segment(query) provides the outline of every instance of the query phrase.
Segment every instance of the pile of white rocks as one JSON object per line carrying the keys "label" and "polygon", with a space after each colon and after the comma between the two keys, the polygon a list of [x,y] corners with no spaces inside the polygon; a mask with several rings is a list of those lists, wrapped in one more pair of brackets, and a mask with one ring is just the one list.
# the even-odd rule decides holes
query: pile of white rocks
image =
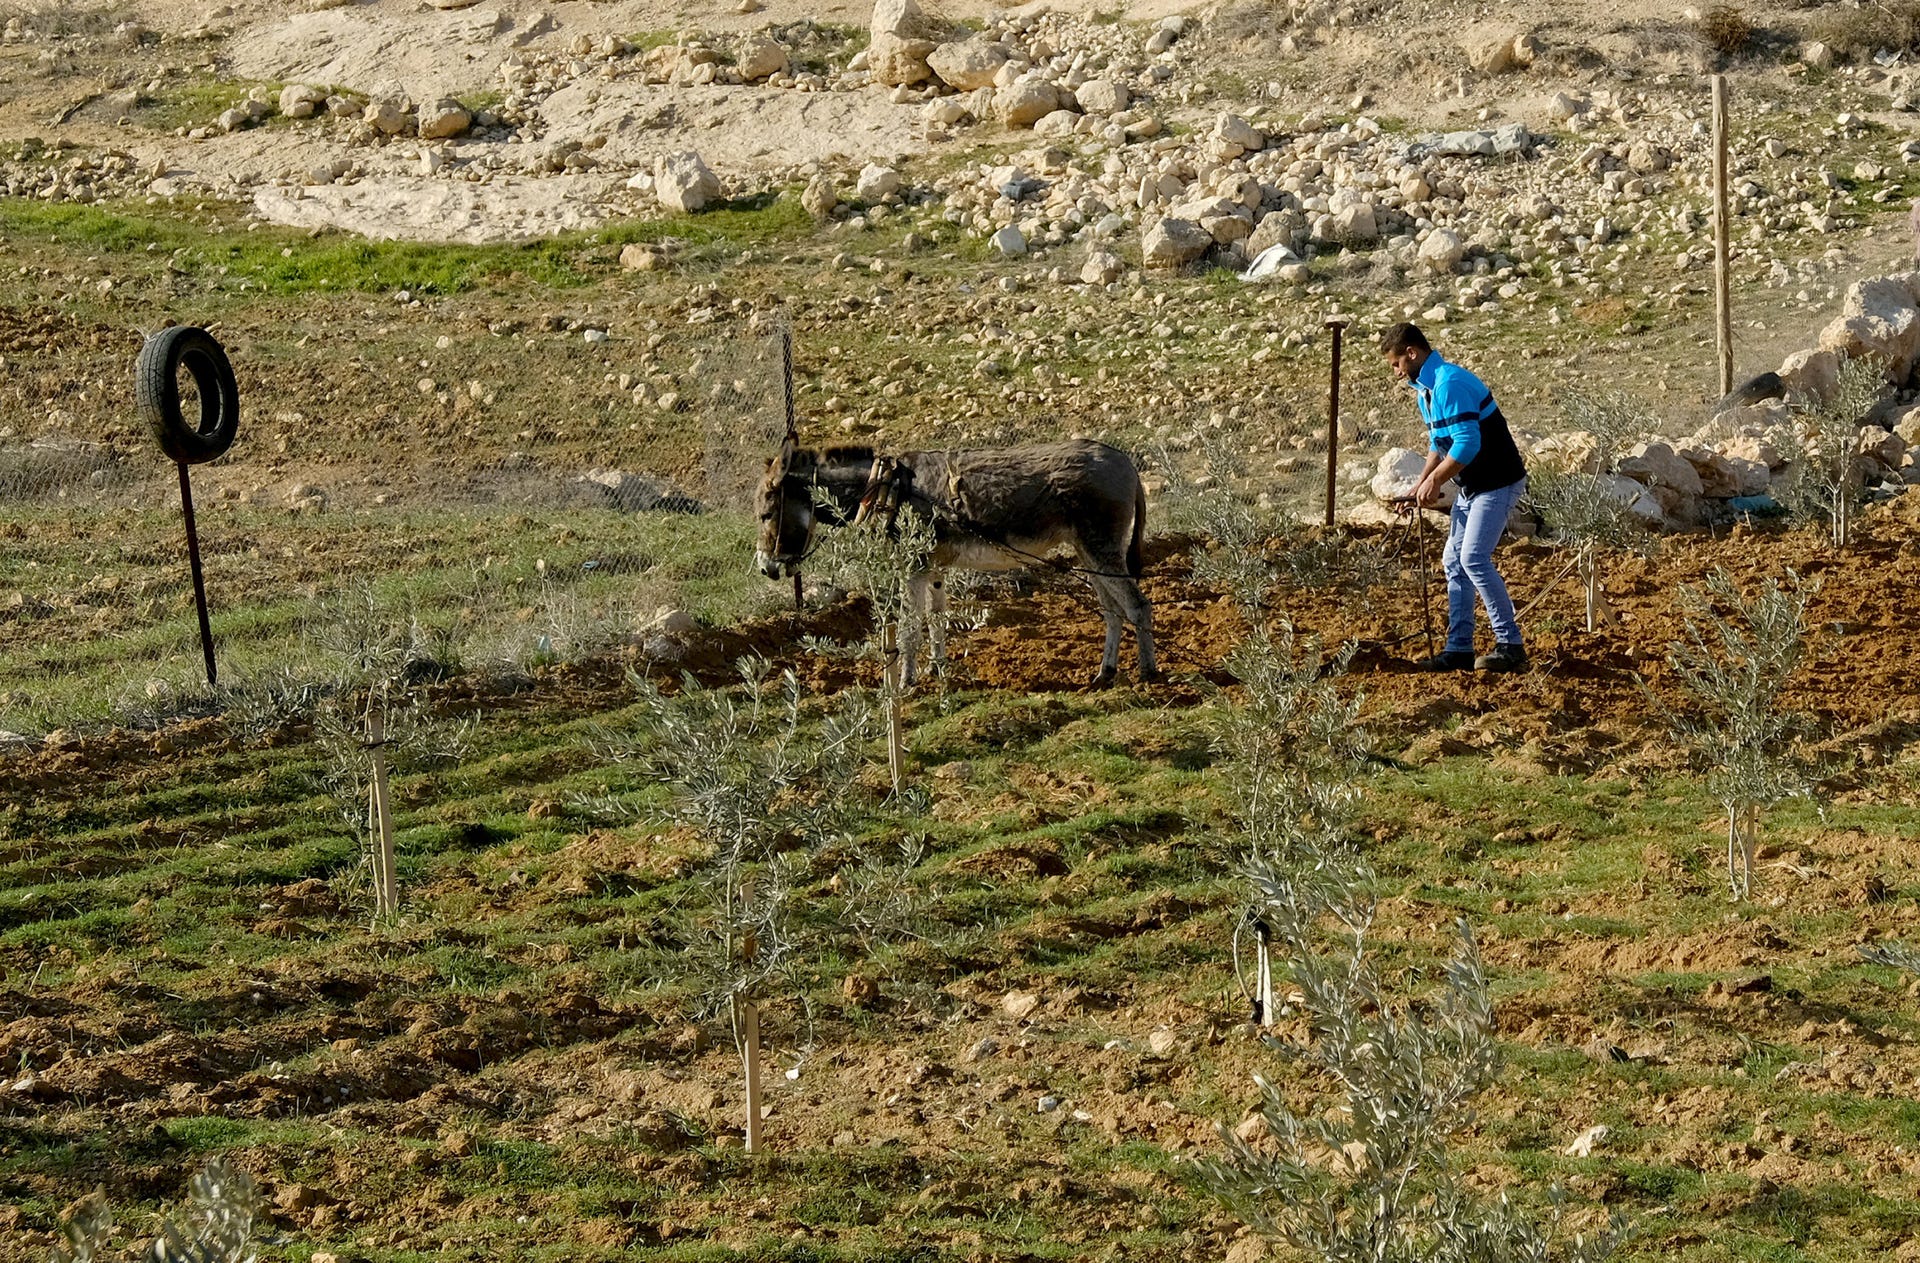
{"label": "pile of white rocks", "polygon": [[9,197],[29,197],[50,202],[90,203],[104,199],[128,198],[146,192],[153,181],[166,175],[165,164],[144,164],[125,151],[74,152],[58,141],[51,145],[30,137],[4,160],[0,160],[0,192]]}

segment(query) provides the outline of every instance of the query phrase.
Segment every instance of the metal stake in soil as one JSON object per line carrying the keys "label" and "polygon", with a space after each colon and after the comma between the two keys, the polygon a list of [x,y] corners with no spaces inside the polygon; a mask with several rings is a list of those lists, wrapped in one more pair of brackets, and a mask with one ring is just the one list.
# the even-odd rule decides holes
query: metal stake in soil
{"label": "metal stake in soil", "polygon": [[186,536],[207,680],[210,687],[217,684],[217,673],[200,550],[192,498],[188,464],[178,463],[179,478]]}
{"label": "metal stake in soil", "polygon": [[1346,322],[1339,320],[1329,320],[1325,323],[1332,335],[1325,512],[1325,525],[1331,528],[1335,523],[1336,470],[1337,464],[1341,359],[1342,337]]}

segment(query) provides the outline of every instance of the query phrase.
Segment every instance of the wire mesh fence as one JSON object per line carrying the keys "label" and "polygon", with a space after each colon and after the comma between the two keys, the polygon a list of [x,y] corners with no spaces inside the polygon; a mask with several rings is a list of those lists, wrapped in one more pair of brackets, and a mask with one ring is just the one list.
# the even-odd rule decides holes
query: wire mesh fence
{"label": "wire mesh fence", "polygon": [[[666,624],[729,623],[783,606],[791,594],[752,571],[752,492],[788,426],[789,385],[779,322],[767,319],[714,332],[629,334],[605,349],[592,407],[555,408],[523,391],[422,368],[410,398],[373,418],[375,446],[329,443],[328,422],[287,401],[244,406],[241,435],[226,456],[191,470],[221,690],[207,687],[183,530],[178,471],[143,432],[94,439],[60,410],[0,430],[0,732],[31,737],[76,724],[155,722],[166,715],[229,707],[237,693],[529,668],[629,645],[643,649]],[[1327,394],[1318,390],[1143,422],[1108,437],[1134,451],[1148,470],[1150,532],[1219,530],[1174,501],[1199,487],[1245,507],[1259,531],[1322,521],[1328,493]],[[1365,373],[1345,381],[1331,488],[1341,521],[1373,499],[1369,482],[1385,449],[1414,443],[1411,409]],[[1022,417],[1021,438],[1087,431],[1064,421],[1038,428]],[[801,417],[803,441],[826,443],[841,436]],[[1325,362],[1324,344],[1298,348],[1302,360]],[[988,420],[968,445],[998,443]]]}

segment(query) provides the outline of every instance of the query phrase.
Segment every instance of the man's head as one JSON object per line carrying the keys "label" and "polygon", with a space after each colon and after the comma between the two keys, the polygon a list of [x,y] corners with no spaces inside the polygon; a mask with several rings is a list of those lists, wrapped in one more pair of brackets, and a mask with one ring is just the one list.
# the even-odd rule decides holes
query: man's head
{"label": "man's head", "polygon": [[1398,379],[1405,381],[1413,381],[1431,350],[1429,342],[1420,329],[1412,323],[1402,322],[1389,327],[1381,336],[1380,349]]}

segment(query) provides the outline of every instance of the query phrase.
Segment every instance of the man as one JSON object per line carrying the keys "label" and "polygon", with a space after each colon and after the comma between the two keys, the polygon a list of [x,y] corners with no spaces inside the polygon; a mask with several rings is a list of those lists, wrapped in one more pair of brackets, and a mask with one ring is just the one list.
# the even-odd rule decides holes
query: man
{"label": "man", "polygon": [[[1410,385],[1429,433],[1430,447],[1423,472],[1410,497],[1421,509],[1438,505],[1442,485],[1457,477],[1459,482],[1444,559],[1449,601],[1449,625],[1444,651],[1417,664],[1425,671],[1524,671],[1527,659],[1513,603],[1491,557],[1514,507],[1526,489],[1526,469],[1507,424],[1488,388],[1474,375],[1433,351],[1425,335],[1412,323],[1395,324],[1382,335],[1381,350],[1396,377]],[[1495,640],[1492,652],[1476,658],[1474,651],[1476,596],[1487,612]]]}

